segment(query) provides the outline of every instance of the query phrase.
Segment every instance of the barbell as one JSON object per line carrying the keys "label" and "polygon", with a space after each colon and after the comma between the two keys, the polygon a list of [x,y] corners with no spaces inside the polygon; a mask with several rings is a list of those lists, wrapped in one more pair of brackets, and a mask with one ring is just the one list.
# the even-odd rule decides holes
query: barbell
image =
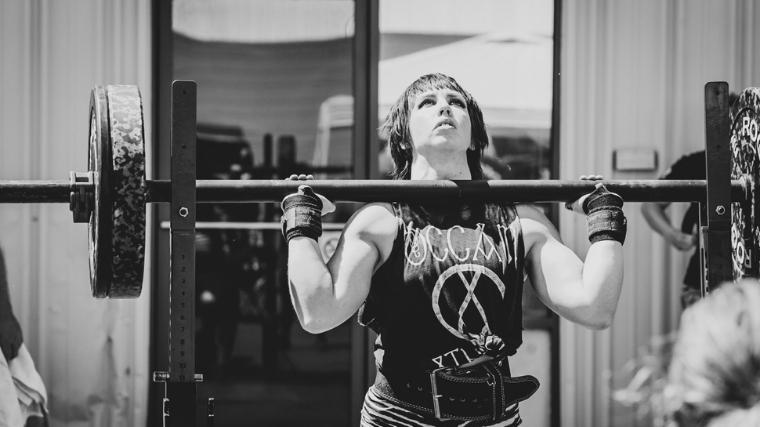
{"label": "barbell", "polygon": [[[142,286],[145,250],[145,221],[146,203],[170,202],[172,198],[170,180],[146,180],[142,103],[138,87],[129,85],[110,85],[93,89],[90,100],[90,123],[88,153],[88,171],[84,173],[72,172],[68,181],[0,181],[0,203],[69,203],[75,222],[88,222],[90,281],[93,297],[139,297]],[[425,181],[350,180],[313,180],[308,183],[318,192],[333,200],[358,202],[448,200],[531,202],[557,202],[573,200],[593,190],[595,182],[586,181],[550,180]],[[757,154],[760,131],[760,88],[749,88],[742,92],[731,114],[730,147],[732,161],[730,187],[731,240],[734,277],[757,276],[760,248],[760,230],[756,215],[760,210],[756,189],[759,181],[760,161]],[[196,180],[196,203],[278,202],[286,195],[295,191],[302,182],[279,180]],[[606,187],[619,194],[628,202],[706,202],[707,180],[604,180]],[[179,216],[186,216],[194,206],[178,207]]]}

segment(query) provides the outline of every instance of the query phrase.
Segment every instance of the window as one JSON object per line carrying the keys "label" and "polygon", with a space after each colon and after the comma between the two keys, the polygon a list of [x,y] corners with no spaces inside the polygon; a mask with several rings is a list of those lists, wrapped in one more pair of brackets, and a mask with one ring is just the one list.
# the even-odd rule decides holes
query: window
{"label": "window", "polygon": [[[436,2],[417,0],[175,0],[156,3],[158,122],[157,175],[168,175],[169,153],[163,141],[168,139],[169,104],[165,95],[171,79],[187,79],[197,81],[198,179],[279,179],[294,173],[311,173],[327,179],[362,178],[388,172],[390,159],[375,129],[404,88],[422,74],[439,71],[453,76],[478,99],[492,141],[483,162],[488,178],[546,178],[554,175],[556,79],[556,0],[519,1],[515,0],[440,0]],[[293,313],[285,279],[283,242],[278,229],[279,206],[273,204],[199,205],[196,247],[197,370],[206,376],[202,389],[216,400],[216,425],[304,425],[355,425],[365,388],[373,381],[374,365],[366,331],[357,327],[354,319],[321,337],[303,333]],[[168,258],[156,260],[154,365],[161,370],[167,358],[166,345]],[[549,332],[524,345],[523,354],[547,356],[543,347],[548,339],[555,350],[558,345],[556,324],[532,296],[525,300],[526,327]],[[557,394],[556,382],[542,386],[543,397],[531,399],[547,419],[558,415],[557,397],[548,411],[548,393]],[[355,206],[339,203],[339,211],[325,221],[339,224],[348,218]],[[166,226],[156,240],[158,258],[168,253]],[[323,246],[327,252],[336,233],[327,226]],[[161,422],[155,395],[151,397],[153,423]]]}
{"label": "window", "polygon": [[[354,26],[354,3],[350,1],[174,0],[172,5],[171,66],[170,78],[197,81],[197,179],[279,179],[294,173],[317,172],[325,178],[350,177],[353,162],[352,73]],[[196,367],[205,377],[203,388],[216,402],[216,426],[249,425],[251,420],[260,425],[302,425],[305,419],[316,425],[348,425],[350,398],[350,322],[327,333],[314,336],[302,330],[294,314],[287,285],[285,248],[279,229],[279,204],[202,204],[198,206],[196,249]],[[338,149],[328,153],[323,150],[330,146]]]}

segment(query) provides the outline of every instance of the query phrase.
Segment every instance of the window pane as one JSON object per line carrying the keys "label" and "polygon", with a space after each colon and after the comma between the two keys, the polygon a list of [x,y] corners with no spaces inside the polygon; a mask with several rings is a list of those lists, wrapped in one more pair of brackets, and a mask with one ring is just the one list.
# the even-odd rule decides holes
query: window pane
{"label": "window pane", "polygon": [[[550,132],[551,128],[554,12],[552,0],[523,1],[513,0],[494,0],[471,2],[464,0],[440,0],[432,8],[429,2],[418,0],[383,0],[380,4],[380,16],[379,115],[382,122],[388,110],[405,88],[418,77],[427,73],[440,72],[453,77],[478,100],[492,141],[484,159],[484,169],[490,178],[549,178],[551,165]],[[381,173],[388,171],[391,161],[384,155],[380,162]]]}
{"label": "window pane", "polygon": [[[195,80],[198,84],[198,148],[197,167],[198,179],[282,178],[292,173],[309,172],[313,166],[330,166],[328,177],[349,177],[352,169],[352,65],[354,2],[347,0],[213,0],[173,0],[173,78]],[[199,205],[197,243],[197,366],[207,379],[203,384],[216,399],[216,426],[259,425],[302,426],[307,419],[310,425],[349,425],[350,325],[345,324],[328,333],[314,336],[303,331],[294,315],[285,278],[285,245],[279,230],[279,206],[271,204]],[[219,228],[206,228],[209,221]]]}

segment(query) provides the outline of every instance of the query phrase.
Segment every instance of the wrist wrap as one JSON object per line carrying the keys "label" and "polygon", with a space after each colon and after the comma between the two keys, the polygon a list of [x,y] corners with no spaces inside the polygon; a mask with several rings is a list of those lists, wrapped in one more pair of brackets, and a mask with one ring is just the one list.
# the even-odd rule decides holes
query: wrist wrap
{"label": "wrist wrap", "polygon": [[312,191],[291,195],[285,198],[281,205],[283,211],[282,222],[282,231],[287,243],[293,238],[302,236],[317,240],[322,233],[321,214],[322,202]]}
{"label": "wrist wrap", "polygon": [[587,216],[587,224],[589,240],[592,243],[604,240],[614,240],[624,244],[627,228],[627,221],[622,208],[623,204],[623,200],[618,194],[610,192],[603,186],[600,186],[587,197],[583,204],[583,209]]}

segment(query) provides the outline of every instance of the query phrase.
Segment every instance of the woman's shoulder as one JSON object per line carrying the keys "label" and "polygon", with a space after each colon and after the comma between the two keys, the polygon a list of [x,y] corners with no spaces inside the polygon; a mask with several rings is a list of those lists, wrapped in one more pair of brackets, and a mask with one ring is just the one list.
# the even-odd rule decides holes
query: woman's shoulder
{"label": "woman's shoulder", "polygon": [[372,202],[374,203],[369,203],[361,207],[354,213],[354,217],[362,216],[363,217],[375,219],[391,219],[395,218],[394,206],[390,203],[382,202]]}
{"label": "woman's shoulder", "polygon": [[529,204],[518,204],[516,207],[517,214],[520,219],[521,228],[527,241],[539,236],[547,236],[551,235],[557,238],[558,234],[556,229],[552,223],[544,213],[544,211],[535,205]]}
{"label": "woman's shoulder", "polygon": [[518,216],[522,219],[531,219],[541,221],[548,221],[545,214],[540,208],[535,205],[529,204],[518,204],[514,206]]}
{"label": "woman's shoulder", "polygon": [[398,221],[393,207],[391,203],[374,202],[363,206],[354,213],[346,226],[346,230],[358,233],[368,233],[381,236],[386,235],[395,235],[398,225]]}
{"label": "woman's shoulder", "polygon": [[389,203],[370,203],[357,210],[349,220],[343,231],[344,238],[351,239],[358,239],[369,243],[373,245],[378,249],[382,262],[389,258],[398,230],[398,221],[394,213],[393,206]]}

